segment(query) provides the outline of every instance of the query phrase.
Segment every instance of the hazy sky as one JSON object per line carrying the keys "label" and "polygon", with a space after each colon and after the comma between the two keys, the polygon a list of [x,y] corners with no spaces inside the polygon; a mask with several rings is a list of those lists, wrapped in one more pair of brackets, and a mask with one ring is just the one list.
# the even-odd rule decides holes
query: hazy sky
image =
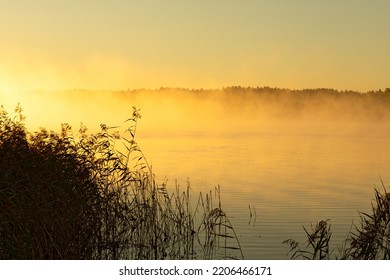
{"label": "hazy sky", "polygon": [[179,0],[142,0],[137,1],[125,0],[98,1],[94,0],[22,0],[14,1],[0,0],[0,91],[40,89],[115,89],[173,87],[206,88],[218,88],[231,85],[300,88],[326,87],[364,91],[389,87],[390,67],[390,0],[317,0],[252,0],[196,0],[191,1]]}

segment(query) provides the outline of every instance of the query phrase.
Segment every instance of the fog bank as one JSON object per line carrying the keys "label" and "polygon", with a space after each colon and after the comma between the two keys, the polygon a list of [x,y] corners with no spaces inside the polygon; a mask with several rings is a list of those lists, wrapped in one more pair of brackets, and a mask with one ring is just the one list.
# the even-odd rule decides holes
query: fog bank
{"label": "fog bank", "polygon": [[390,119],[390,89],[366,93],[352,92],[341,92],[329,89],[293,90],[269,88],[253,88],[231,87],[220,90],[197,90],[162,88],[158,90],[106,91],[102,92],[79,90],[56,92],[28,92],[10,95],[0,95],[0,103],[10,113],[19,102],[27,118],[26,123],[28,128],[34,130],[43,127],[58,131],[61,123],[69,123],[77,130],[81,122],[93,132],[97,131],[101,123],[114,126],[120,125],[131,116],[133,106],[139,109],[142,116],[138,130],[140,136],[163,135],[169,136],[188,134],[192,135],[215,134],[237,134],[250,131],[258,131],[264,128],[271,129],[278,122],[291,122],[290,129],[316,130],[321,122],[321,129],[329,129],[344,123],[348,123],[348,129],[367,123],[369,130],[374,129],[378,124],[387,123]]}

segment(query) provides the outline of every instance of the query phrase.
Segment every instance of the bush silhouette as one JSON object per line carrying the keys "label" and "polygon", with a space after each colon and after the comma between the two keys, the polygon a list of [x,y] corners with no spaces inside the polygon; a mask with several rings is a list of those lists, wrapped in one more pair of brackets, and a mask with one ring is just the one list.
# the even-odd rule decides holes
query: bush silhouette
{"label": "bush silhouette", "polygon": [[42,130],[34,135],[29,137],[22,123],[23,119],[19,108],[17,117],[11,120],[3,110],[1,114],[0,125],[1,130],[0,143],[0,181],[1,223],[0,232],[1,238],[0,253],[2,258],[21,259],[84,259],[93,257],[97,233],[99,229],[100,206],[103,198],[97,185],[91,176],[91,171],[86,164],[87,156],[78,154],[76,146],[70,140],[66,126],[60,135]]}

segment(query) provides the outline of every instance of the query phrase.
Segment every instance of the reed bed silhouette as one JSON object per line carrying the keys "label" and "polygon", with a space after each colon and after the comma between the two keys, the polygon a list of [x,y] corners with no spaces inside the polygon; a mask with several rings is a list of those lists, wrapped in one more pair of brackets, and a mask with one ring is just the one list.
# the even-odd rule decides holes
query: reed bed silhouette
{"label": "reed bed silhouette", "polygon": [[60,134],[41,128],[38,132],[31,133],[26,130],[21,107],[17,106],[14,113],[10,115],[1,107],[0,114],[0,259],[201,259],[238,259],[243,257],[237,236],[226,214],[222,209],[219,187],[205,194],[200,192],[196,204],[192,203],[190,183],[183,192],[177,184],[175,190],[168,190],[166,183],[158,185],[151,169],[136,141],[137,123],[141,116],[135,107],[132,116],[125,122],[126,128],[123,136],[117,131],[123,127],[109,127],[103,124],[99,133],[89,134],[86,127],[81,126],[76,136],[68,124],[63,124]]}

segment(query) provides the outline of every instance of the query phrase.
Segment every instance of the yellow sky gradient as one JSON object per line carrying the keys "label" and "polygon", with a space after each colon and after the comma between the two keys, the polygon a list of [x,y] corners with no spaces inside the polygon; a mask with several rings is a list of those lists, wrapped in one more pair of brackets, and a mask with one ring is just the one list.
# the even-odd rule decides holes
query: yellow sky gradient
{"label": "yellow sky gradient", "polygon": [[115,90],[139,88],[177,87],[194,88],[217,88],[234,85],[283,87],[288,88],[315,88],[322,87],[365,91],[389,87],[390,67],[390,36],[388,30],[390,23],[390,1],[337,0],[317,1],[304,0],[290,1],[231,1],[227,0],[203,1],[119,1],[71,1],[20,0],[16,1],[1,1],[0,18],[0,93],[34,90],[64,90],[81,88],[95,90]]}

